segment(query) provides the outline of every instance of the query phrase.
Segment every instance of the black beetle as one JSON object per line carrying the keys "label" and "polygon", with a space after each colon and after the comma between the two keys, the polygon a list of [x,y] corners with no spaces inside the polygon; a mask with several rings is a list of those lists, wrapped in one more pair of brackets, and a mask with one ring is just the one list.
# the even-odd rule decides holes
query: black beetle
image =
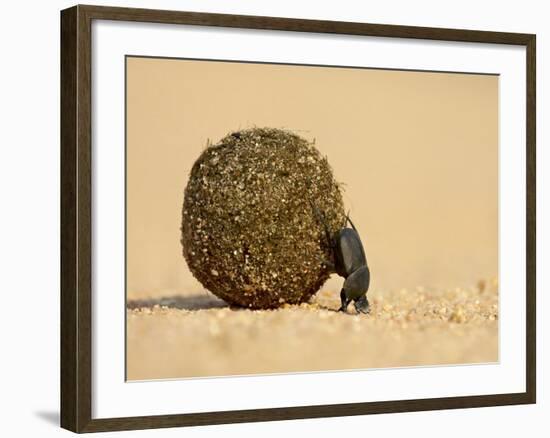
{"label": "black beetle", "polygon": [[[353,301],[355,308],[358,313],[369,313],[369,303],[366,296],[370,282],[370,272],[367,263],[365,252],[359,235],[351,219],[346,214],[346,220],[343,227],[332,237],[325,222],[324,217],[320,217],[325,229],[326,237],[333,255],[334,262],[323,261],[323,264],[328,267],[331,271],[345,278],[344,284],[340,293],[341,305],[339,311],[346,312],[350,302]],[[314,207],[318,217],[320,216],[319,211]],[[348,221],[352,228],[347,227]]]}

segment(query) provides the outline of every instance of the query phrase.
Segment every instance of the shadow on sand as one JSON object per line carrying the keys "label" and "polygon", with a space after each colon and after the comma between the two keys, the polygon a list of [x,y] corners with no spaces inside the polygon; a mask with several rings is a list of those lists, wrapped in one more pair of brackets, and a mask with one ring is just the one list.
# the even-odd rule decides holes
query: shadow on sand
{"label": "shadow on sand", "polygon": [[157,305],[175,309],[192,310],[208,309],[228,307],[228,304],[222,300],[212,295],[201,294],[185,296],[178,295],[163,297],[155,299],[128,300],[127,305],[127,309],[147,308],[151,308]]}
{"label": "shadow on sand", "polygon": [[[204,293],[205,294],[185,295],[178,295],[168,296],[152,299],[142,299],[128,300],[126,308],[130,310],[144,308],[152,308],[156,306],[162,306],[175,309],[186,310],[203,310],[229,307],[233,310],[249,310],[245,307],[240,307],[229,304],[213,295]],[[315,302],[313,305],[320,310],[325,310],[338,313],[338,309]]]}

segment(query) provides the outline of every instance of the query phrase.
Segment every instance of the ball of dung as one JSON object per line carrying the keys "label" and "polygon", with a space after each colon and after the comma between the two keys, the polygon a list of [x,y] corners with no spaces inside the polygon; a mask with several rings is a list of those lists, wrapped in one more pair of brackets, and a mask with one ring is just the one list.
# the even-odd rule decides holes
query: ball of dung
{"label": "ball of dung", "polygon": [[326,157],[322,156],[313,144],[285,129],[255,128],[235,132],[225,137],[217,144],[208,146],[194,163],[185,189],[181,232],[183,254],[190,270],[204,287],[230,304],[252,308],[270,308],[307,301],[328,278],[329,272],[325,261],[332,261],[329,239],[344,223],[345,217],[341,191]]}

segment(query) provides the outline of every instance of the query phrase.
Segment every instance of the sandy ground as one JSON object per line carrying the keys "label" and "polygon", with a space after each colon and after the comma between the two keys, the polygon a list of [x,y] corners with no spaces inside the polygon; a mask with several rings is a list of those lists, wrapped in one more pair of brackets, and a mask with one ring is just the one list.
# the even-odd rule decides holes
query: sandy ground
{"label": "sandy ground", "polygon": [[131,380],[295,372],[493,362],[498,361],[498,287],[495,280],[479,281],[475,287],[447,290],[432,290],[420,287],[413,290],[383,291],[370,291],[371,314],[357,316],[351,304],[347,314],[338,313],[339,301],[338,292],[320,291],[309,303],[272,310],[255,311],[230,307],[209,293],[168,295],[163,298],[129,300],[127,308],[127,379]]}

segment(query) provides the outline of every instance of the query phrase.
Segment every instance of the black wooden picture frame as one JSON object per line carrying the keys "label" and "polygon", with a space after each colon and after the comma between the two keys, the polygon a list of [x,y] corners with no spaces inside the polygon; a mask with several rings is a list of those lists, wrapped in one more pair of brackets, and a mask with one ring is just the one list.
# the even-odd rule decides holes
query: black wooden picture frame
{"label": "black wooden picture frame", "polygon": [[[80,5],[61,11],[61,426],[75,432],[89,432],[296,419],[342,416],[536,403],[536,313],[535,266],[536,168],[535,143],[536,79],[535,75],[536,37],[531,34],[510,33],[297,19],[89,6]],[[327,405],[120,418],[92,419],[92,316],[91,259],[92,233],[91,79],[92,64],[91,49],[91,26],[93,20],[108,20],[306,32],[499,44],[524,46],[526,50],[526,162],[526,216],[527,224],[526,247],[526,392],[519,393]]]}

